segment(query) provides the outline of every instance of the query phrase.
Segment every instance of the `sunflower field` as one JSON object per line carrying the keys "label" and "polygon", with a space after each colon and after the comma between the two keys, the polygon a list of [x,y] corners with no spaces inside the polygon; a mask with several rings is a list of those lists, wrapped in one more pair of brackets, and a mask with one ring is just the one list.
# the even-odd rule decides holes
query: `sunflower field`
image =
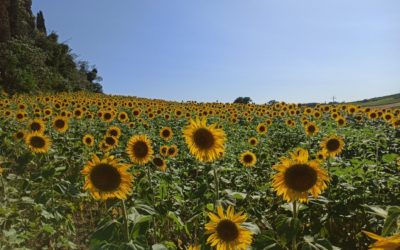
{"label": "sunflower field", "polygon": [[0,249],[211,249],[223,250],[274,249],[400,249],[400,110],[367,108],[348,104],[306,106],[282,103],[271,105],[183,102],[84,93],[64,93],[57,94],[1,96],[0,102]]}

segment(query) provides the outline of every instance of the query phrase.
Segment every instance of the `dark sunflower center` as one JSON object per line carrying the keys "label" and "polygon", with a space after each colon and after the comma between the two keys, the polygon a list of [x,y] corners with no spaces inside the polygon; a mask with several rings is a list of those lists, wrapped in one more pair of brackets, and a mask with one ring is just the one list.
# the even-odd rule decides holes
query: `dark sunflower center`
{"label": "dark sunflower center", "polygon": [[253,160],[253,156],[249,154],[247,154],[243,157],[243,161],[246,163],[251,163]]}
{"label": "dark sunflower center", "polygon": [[117,130],[112,129],[111,131],[110,129],[110,135],[115,136],[119,135],[118,134]]}
{"label": "dark sunflower center", "polygon": [[16,136],[19,140],[20,139],[24,137],[24,134],[21,132],[17,132]]}
{"label": "dark sunflower center", "polygon": [[134,153],[136,157],[141,158],[143,158],[147,156],[149,150],[148,146],[145,142],[141,141],[138,141],[134,144],[133,149]]}
{"label": "dark sunflower center", "polygon": [[32,138],[31,136],[30,143],[31,145],[36,148],[42,148],[44,147],[46,143],[44,139],[41,137],[37,136],[33,136]]}
{"label": "dark sunflower center", "polygon": [[166,129],[165,128],[162,132],[163,137],[169,137],[170,135],[170,131]]}
{"label": "dark sunflower center", "polygon": [[328,148],[328,151],[335,151],[339,149],[340,145],[339,141],[336,139],[332,139],[328,140],[328,141],[326,145],[327,150]]}
{"label": "dark sunflower center", "polygon": [[157,167],[163,166],[163,160],[160,158],[157,157],[153,159],[153,163],[157,166],[159,166]]}
{"label": "dark sunflower center", "polygon": [[308,130],[310,133],[314,133],[316,129],[315,126],[311,125],[309,127],[308,125]]}
{"label": "dark sunflower center", "polygon": [[292,166],[286,170],[284,177],[285,181],[285,183],[289,188],[299,192],[303,192],[308,190],[316,184],[317,180],[317,172],[307,164],[298,164]]}
{"label": "dark sunflower center", "polygon": [[108,145],[113,146],[116,142],[116,141],[113,137],[109,136],[105,138],[105,140]]}
{"label": "dark sunflower center", "polygon": [[168,154],[171,155],[173,155],[175,152],[175,148],[169,148],[168,150]]}
{"label": "dark sunflower center", "polygon": [[107,120],[111,119],[111,114],[107,113],[105,115],[104,113],[104,118]]}
{"label": "dark sunflower center", "polygon": [[121,176],[117,169],[113,166],[108,164],[99,164],[93,168],[90,174],[90,179],[94,186],[98,189],[102,191],[111,191],[115,190],[120,186],[121,180]]}
{"label": "dark sunflower center", "polygon": [[63,120],[59,119],[55,121],[55,126],[58,128],[64,128],[65,124],[65,122]]}
{"label": "dark sunflower center", "polygon": [[87,137],[85,140],[87,144],[91,144],[92,140],[90,137]]}
{"label": "dark sunflower center", "polygon": [[239,234],[239,231],[235,223],[232,221],[228,219],[222,219],[218,224],[216,230],[219,238],[226,242],[230,242],[233,241],[238,238]]}
{"label": "dark sunflower center", "polygon": [[125,119],[126,118],[125,114],[121,114],[120,117],[121,119]]}
{"label": "dark sunflower center", "polygon": [[213,134],[207,129],[204,128],[200,128],[195,131],[193,135],[193,139],[197,147],[204,150],[210,149],[214,145],[215,141]]}
{"label": "dark sunflower center", "polygon": [[262,127],[259,127],[259,131],[262,132],[264,132],[266,128],[264,126],[260,126]]}
{"label": "dark sunflower center", "polygon": [[162,153],[167,153],[167,148],[163,148],[161,149]]}
{"label": "dark sunflower center", "polygon": [[339,119],[338,123],[341,125],[343,125],[344,124],[344,120],[343,119]]}
{"label": "dark sunflower center", "polygon": [[256,140],[252,140],[250,141],[251,145],[255,145],[256,144]]}
{"label": "dark sunflower center", "polygon": [[39,124],[40,123],[34,122],[30,125],[31,130],[35,131],[39,131],[41,129],[41,125]]}

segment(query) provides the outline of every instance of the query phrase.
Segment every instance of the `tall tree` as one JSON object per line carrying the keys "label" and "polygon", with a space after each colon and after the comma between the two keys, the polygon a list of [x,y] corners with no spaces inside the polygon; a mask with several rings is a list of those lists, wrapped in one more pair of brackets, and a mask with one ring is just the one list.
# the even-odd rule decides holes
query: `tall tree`
{"label": "tall tree", "polygon": [[10,5],[10,0],[1,0],[0,3],[0,42],[4,42],[10,39],[11,36],[10,25],[9,13],[8,12]]}
{"label": "tall tree", "polygon": [[47,34],[47,32],[45,22],[44,16],[42,11],[40,11],[37,13],[36,20],[36,27],[38,31],[43,33],[46,34]]}

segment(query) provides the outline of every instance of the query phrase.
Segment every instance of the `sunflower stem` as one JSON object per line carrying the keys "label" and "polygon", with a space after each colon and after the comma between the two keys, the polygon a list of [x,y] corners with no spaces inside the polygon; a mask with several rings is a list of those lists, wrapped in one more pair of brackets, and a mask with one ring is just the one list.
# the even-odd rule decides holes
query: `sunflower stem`
{"label": "sunflower stem", "polygon": [[218,175],[216,167],[214,167],[213,170],[214,175],[215,187],[216,191],[215,200],[215,204],[216,208],[218,206],[219,196],[219,184]]}
{"label": "sunflower stem", "polygon": [[129,234],[128,219],[126,207],[125,202],[126,201],[122,200],[123,213],[124,219],[124,234],[126,238],[126,242],[129,242],[130,239]]}
{"label": "sunflower stem", "polygon": [[[297,221],[298,213],[297,206],[297,202],[296,200],[292,202],[293,210],[293,216],[294,224],[296,219]],[[293,239],[292,242],[292,248],[290,249],[295,250],[297,249],[297,243],[296,238],[297,240],[297,235],[295,234]]]}

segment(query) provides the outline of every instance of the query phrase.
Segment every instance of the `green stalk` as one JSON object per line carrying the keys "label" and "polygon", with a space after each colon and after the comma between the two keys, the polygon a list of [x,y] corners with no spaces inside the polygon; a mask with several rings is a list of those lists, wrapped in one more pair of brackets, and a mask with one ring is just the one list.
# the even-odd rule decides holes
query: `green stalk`
{"label": "green stalk", "polygon": [[[296,200],[292,202],[293,210],[293,218],[294,222],[296,220],[298,216],[297,206],[297,202]],[[297,235],[295,235],[292,241],[292,248],[290,249],[295,250],[297,249],[297,243],[296,238],[297,240]]]}
{"label": "green stalk", "polygon": [[129,234],[128,219],[126,207],[125,202],[124,200],[120,200],[122,201],[123,212],[124,220],[124,233],[126,240],[126,242],[129,242],[130,240]]}
{"label": "green stalk", "polygon": [[219,198],[219,183],[217,171],[215,167],[213,168],[214,178],[216,192],[215,199],[215,206],[219,205],[218,204]]}

